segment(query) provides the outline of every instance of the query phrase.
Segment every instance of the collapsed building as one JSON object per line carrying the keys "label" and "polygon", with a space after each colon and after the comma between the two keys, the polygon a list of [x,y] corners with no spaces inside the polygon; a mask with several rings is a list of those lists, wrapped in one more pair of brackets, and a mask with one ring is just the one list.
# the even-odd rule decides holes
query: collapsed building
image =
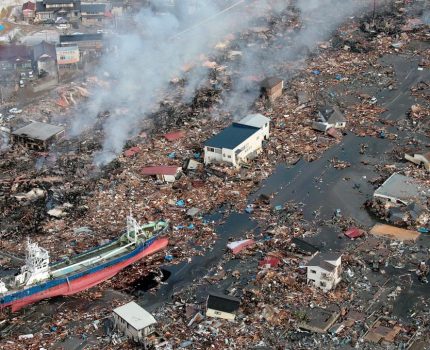
{"label": "collapsed building", "polygon": [[53,144],[60,139],[65,135],[65,131],[64,127],[49,124],[38,122],[34,122],[16,130],[11,133],[11,137],[12,143],[16,144],[20,144],[34,150],[46,150]]}

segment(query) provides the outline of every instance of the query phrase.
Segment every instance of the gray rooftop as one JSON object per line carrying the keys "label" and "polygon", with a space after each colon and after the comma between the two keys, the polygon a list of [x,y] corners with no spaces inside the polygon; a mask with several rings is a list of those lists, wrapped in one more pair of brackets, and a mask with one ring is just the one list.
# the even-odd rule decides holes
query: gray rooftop
{"label": "gray rooftop", "polygon": [[330,261],[334,261],[338,259],[343,254],[339,253],[330,252],[326,252],[324,253],[319,253],[314,256],[314,257],[305,265],[309,267],[313,266],[317,266],[322,268],[328,271],[332,271],[337,267],[329,262]]}
{"label": "gray rooftop", "polygon": [[250,114],[238,121],[237,123],[244,125],[246,125],[259,128],[263,128],[266,124],[270,122],[270,119],[266,117],[261,114]]}
{"label": "gray rooftop", "polygon": [[421,200],[430,195],[430,190],[426,185],[422,184],[415,179],[397,173],[393,173],[374,193],[375,197],[389,198],[393,198],[407,204],[417,199]]}
{"label": "gray rooftop", "polygon": [[126,304],[115,309],[112,311],[115,313],[133,327],[137,330],[143,329],[153,324],[157,324],[155,318],[148,312],[136,303],[131,301],[130,303]]}
{"label": "gray rooftop", "polygon": [[45,141],[65,130],[64,127],[49,124],[38,122],[32,122],[32,123],[14,131],[12,134],[17,136],[21,136],[42,141]]}

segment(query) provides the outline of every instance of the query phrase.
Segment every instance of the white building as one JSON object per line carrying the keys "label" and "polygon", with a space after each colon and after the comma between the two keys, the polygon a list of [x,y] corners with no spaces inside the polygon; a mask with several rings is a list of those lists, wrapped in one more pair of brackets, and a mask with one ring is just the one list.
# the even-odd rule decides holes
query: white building
{"label": "white building", "polygon": [[260,114],[249,115],[237,122],[235,122],[210,139],[205,142],[204,151],[204,163],[208,164],[212,163],[225,162],[237,167],[251,159],[261,152],[263,141],[269,139],[270,123],[270,119]]}
{"label": "white building", "polygon": [[144,309],[134,302],[130,302],[113,310],[114,322],[115,327],[121,332],[131,339],[137,342],[143,342],[146,337],[151,334],[155,331],[155,327],[156,321],[154,317]]}
{"label": "white building", "polygon": [[308,284],[313,284],[313,285],[322,289],[326,292],[336,287],[336,286],[341,280],[341,254],[337,253],[318,253],[306,264],[307,270],[307,280]]}

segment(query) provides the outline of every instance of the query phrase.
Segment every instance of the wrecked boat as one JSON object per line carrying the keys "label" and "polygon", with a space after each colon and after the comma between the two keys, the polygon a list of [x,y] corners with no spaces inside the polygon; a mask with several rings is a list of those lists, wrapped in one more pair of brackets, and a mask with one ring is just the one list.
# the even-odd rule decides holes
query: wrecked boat
{"label": "wrecked boat", "polygon": [[141,226],[130,214],[127,218],[127,231],[117,239],[79,254],[54,263],[50,265],[48,251],[28,239],[25,264],[17,275],[7,277],[0,281],[0,309],[10,307],[12,311],[16,311],[29,304],[51,297],[63,295],[71,295],[94,286],[116,275],[120,270],[137,261],[166,247],[169,239],[160,237],[168,228],[168,223],[163,221],[152,222]]}

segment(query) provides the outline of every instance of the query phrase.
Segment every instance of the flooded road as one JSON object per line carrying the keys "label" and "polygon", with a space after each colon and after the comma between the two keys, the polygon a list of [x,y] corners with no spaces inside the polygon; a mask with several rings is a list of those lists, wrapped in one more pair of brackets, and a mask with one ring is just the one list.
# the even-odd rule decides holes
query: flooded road
{"label": "flooded road", "polygon": [[[257,191],[250,196],[248,202],[252,203],[260,194],[274,195],[271,205],[282,205],[290,201],[303,204],[304,219],[313,222],[318,211],[318,222],[329,221],[333,216],[335,210],[340,209],[343,216],[354,218],[357,223],[369,228],[377,221],[363,206],[364,201],[372,197],[375,188],[369,181],[379,176],[375,166],[383,164],[392,164],[396,162],[390,155],[395,143],[399,144],[410,135],[397,131],[399,139],[395,141],[371,137],[358,137],[350,133],[338,144],[328,150],[317,161],[309,162],[302,160],[290,167],[281,163],[272,175],[265,180]],[[222,224],[216,228],[218,239],[212,249],[201,256],[192,257],[191,261],[175,265],[167,265],[162,268],[171,273],[166,282],[160,286],[158,290],[141,294],[139,301],[143,307],[153,310],[164,303],[170,301],[173,294],[203,278],[222,258],[229,238],[244,239],[246,232],[257,229],[257,223],[249,218],[249,214],[231,213]],[[417,103],[416,98],[410,95],[410,88],[420,81],[430,78],[430,72],[418,70],[418,60],[407,60],[401,55],[382,57],[381,64],[394,67],[398,81],[397,90],[385,90],[374,91],[380,105],[388,110],[382,117],[394,120],[404,119],[412,104]],[[322,224],[318,233],[305,239],[323,250],[343,250],[351,241],[344,239],[337,239],[339,232],[335,232],[331,226]],[[399,314],[408,309],[421,292],[428,293],[428,288],[422,287],[405,291],[408,295],[408,303],[398,304],[396,310]],[[343,169],[335,169],[330,162],[333,158],[351,163],[350,167]],[[360,154],[361,144],[367,144],[366,153]]]}

